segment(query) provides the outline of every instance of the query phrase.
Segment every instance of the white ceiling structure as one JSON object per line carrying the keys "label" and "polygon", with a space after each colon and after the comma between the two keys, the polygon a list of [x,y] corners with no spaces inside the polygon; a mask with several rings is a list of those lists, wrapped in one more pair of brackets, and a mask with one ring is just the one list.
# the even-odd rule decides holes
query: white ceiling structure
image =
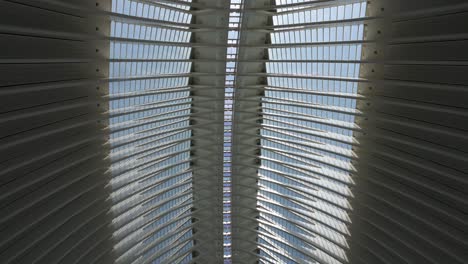
{"label": "white ceiling structure", "polygon": [[468,166],[468,106],[468,49],[467,34],[468,5],[465,0],[191,0],[0,0],[0,204],[0,263],[237,263],[380,263],[468,263]]}
{"label": "white ceiling structure", "polygon": [[[358,144],[352,133],[361,130],[354,118],[363,114],[356,109],[357,101],[365,99],[358,94],[359,72],[367,3],[358,1],[346,4],[333,1],[311,2],[279,2],[272,5],[267,1],[163,2],[113,0],[114,21],[111,25],[110,103],[112,158],[113,192],[116,232],[115,237],[122,240],[116,246],[120,262],[166,259],[181,260],[195,250],[201,253],[197,257],[202,263],[250,263],[258,259],[265,263],[288,262],[299,258],[306,262],[346,263],[347,231],[351,177],[355,170],[350,161],[356,157],[350,147]],[[153,204],[165,208],[156,213]]]}

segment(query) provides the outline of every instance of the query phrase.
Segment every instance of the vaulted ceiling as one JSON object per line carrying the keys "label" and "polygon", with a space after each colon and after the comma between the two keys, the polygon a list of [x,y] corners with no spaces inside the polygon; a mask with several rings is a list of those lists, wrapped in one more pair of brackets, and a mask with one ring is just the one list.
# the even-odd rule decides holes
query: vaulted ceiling
{"label": "vaulted ceiling", "polygon": [[467,103],[468,97],[466,25],[468,6],[463,0],[440,1],[330,0],[303,1],[183,0],[13,0],[0,2],[0,101],[0,184],[0,263],[37,263],[467,263],[467,223]]}

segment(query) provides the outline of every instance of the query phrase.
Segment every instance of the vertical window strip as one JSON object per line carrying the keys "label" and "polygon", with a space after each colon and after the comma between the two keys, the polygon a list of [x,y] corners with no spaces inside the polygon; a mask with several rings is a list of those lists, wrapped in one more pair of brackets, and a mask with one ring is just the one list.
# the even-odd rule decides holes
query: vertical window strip
{"label": "vertical window strip", "polygon": [[231,259],[232,253],[231,244],[232,240],[231,233],[231,201],[232,182],[231,178],[232,174],[232,124],[235,97],[234,96],[236,84],[236,74],[238,53],[239,47],[231,47],[234,45],[239,45],[240,31],[242,16],[243,0],[230,0],[230,6],[228,32],[228,37],[227,44],[231,46],[227,46],[225,89],[224,112],[224,136],[223,159],[223,252],[224,264],[228,264],[232,263]]}

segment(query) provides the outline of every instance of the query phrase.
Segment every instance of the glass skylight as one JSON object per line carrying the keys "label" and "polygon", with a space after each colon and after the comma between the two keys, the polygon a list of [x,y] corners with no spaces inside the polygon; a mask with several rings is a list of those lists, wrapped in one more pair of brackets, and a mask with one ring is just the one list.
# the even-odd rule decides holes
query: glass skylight
{"label": "glass skylight", "polygon": [[[155,263],[186,263],[190,261],[193,244],[191,223],[192,193],[192,173],[190,169],[190,144],[191,132],[189,124],[191,102],[188,85],[191,62],[183,61],[190,58],[191,47],[176,44],[190,42],[191,32],[181,25],[190,23],[191,19],[187,6],[146,1],[112,0],[113,20],[111,24],[109,101],[109,125],[111,132],[111,179],[114,222],[115,230],[114,237],[117,242],[115,246],[119,263],[143,262],[149,260]],[[161,24],[151,24],[139,23],[139,18],[153,19]],[[178,22],[178,26],[164,22]]]}
{"label": "glass skylight", "polygon": [[[231,46],[227,48],[227,54],[225,86],[224,117],[224,134],[223,179],[223,246],[224,250],[223,254],[224,258],[224,264],[230,264],[232,251],[231,246],[232,239],[231,236],[231,185],[232,181],[231,179],[232,173],[231,169],[232,163],[232,127],[234,96],[236,81],[236,72],[237,64],[238,48]],[[242,0],[230,0],[230,8],[236,11],[229,13],[229,27],[227,44],[231,45],[235,45],[239,43],[240,31],[240,25],[242,17],[240,11],[242,7]]]}
{"label": "glass skylight", "polygon": [[[257,203],[259,214],[258,245],[261,262],[290,263],[299,259],[306,263],[346,263],[349,203],[353,154],[352,145],[357,144],[352,131],[359,130],[353,118],[360,113],[357,109],[359,73],[364,25],[360,18],[365,17],[366,1],[345,5],[310,6],[306,4],[277,10],[272,17],[273,24],[268,51],[268,59],[265,63],[267,82],[261,101],[260,160]],[[152,1],[114,0],[112,4],[113,20],[111,24],[109,105],[110,146],[112,199],[118,262],[187,263],[191,261],[194,244],[192,209],[192,174],[190,149],[192,136],[190,125],[192,103],[189,80],[191,69],[191,7],[177,1]],[[224,89],[223,176],[223,258],[225,264],[232,262],[233,255],[232,248],[232,160],[233,120],[238,61],[243,7],[243,0],[231,0],[230,4]],[[293,0],[277,0],[276,5],[300,3]]]}
{"label": "glass skylight", "polygon": [[[324,24],[317,26],[313,22],[335,21],[365,17],[366,1],[358,3],[325,7],[299,7],[277,10],[278,14],[273,16],[274,32],[270,34],[273,47],[268,49],[269,59],[266,63],[267,79],[268,84],[262,102],[261,156],[262,160],[259,172],[259,182],[260,188],[258,205],[260,212],[260,243],[264,245],[261,251],[262,255],[278,263],[290,263],[295,259],[300,259],[308,263],[346,263],[345,254],[349,204],[347,198],[351,195],[349,187],[352,182],[350,174],[355,170],[350,161],[353,157],[352,145],[356,143],[353,137],[353,130],[358,129],[354,122],[354,116],[358,113],[356,106],[361,50],[361,45],[357,42],[363,39],[363,22],[358,21],[344,25]],[[290,0],[276,0],[277,5],[289,4],[301,2]],[[348,45],[347,41],[358,41]]]}

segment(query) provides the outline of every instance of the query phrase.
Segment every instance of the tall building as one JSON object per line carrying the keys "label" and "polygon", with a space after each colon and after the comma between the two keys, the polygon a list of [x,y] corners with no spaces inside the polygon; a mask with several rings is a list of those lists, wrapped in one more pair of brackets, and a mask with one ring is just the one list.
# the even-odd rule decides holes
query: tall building
{"label": "tall building", "polygon": [[247,263],[398,264],[402,263],[468,264],[468,27],[468,1],[462,0],[118,0],[7,0],[0,2],[0,263],[200,263]]}

